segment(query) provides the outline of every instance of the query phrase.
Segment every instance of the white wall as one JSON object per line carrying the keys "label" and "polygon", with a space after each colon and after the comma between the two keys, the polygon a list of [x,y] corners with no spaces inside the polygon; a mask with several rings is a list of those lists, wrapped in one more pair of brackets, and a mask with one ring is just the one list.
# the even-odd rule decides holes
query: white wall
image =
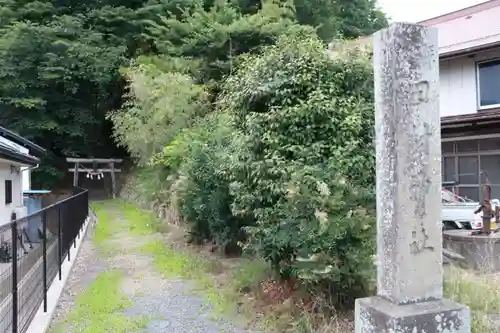
{"label": "white wall", "polygon": [[472,57],[464,56],[440,61],[440,113],[441,117],[476,113],[478,109],[477,102],[476,75],[476,62],[498,58],[500,58],[500,48],[496,48],[486,52],[477,53]]}
{"label": "white wall", "polygon": [[[1,161],[0,166],[0,225],[10,222],[11,214],[16,207],[20,207],[23,203],[22,186],[22,178],[21,173],[11,172],[10,164]],[[12,203],[7,205],[5,203],[5,180],[10,180],[8,179],[12,180]]]}

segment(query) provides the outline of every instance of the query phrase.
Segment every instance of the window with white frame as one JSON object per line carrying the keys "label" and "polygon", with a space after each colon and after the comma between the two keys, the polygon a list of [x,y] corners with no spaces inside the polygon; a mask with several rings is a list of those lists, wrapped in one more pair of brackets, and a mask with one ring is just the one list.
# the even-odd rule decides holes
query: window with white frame
{"label": "window with white frame", "polygon": [[478,105],[479,109],[485,109],[497,107],[500,107],[500,58],[495,60],[487,61],[477,63],[477,83]]}

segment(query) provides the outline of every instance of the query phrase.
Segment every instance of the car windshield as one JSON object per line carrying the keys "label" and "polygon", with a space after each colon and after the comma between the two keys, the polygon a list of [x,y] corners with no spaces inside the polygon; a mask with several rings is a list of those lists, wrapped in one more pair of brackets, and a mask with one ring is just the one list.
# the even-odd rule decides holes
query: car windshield
{"label": "car windshield", "polygon": [[474,201],[464,197],[462,197],[444,188],[442,188],[442,203],[461,203],[474,202]]}

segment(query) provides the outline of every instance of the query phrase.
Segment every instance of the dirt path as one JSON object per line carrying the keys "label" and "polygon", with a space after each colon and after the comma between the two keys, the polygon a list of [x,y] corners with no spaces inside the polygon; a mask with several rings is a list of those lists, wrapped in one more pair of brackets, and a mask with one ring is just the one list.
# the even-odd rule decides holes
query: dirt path
{"label": "dirt path", "polygon": [[[159,244],[165,237],[162,233],[131,232],[137,225],[137,221],[131,221],[116,203],[110,202],[101,206],[102,219],[98,211],[99,221],[95,235],[89,230],[74,268],[62,296],[52,324],[51,332],[63,332],[67,333],[78,332],[99,333],[140,332],[163,333],[167,332],[178,333],[230,333],[251,332],[231,320],[215,320],[211,306],[204,297],[193,291],[193,282],[179,278],[165,276],[164,272],[160,272],[153,256],[143,250],[150,244]],[[147,224],[142,224],[140,228],[148,228]],[[104,241],[102,239],[105,233],[109,233]],[[109,272],[119,272],[112,276]],[[116,287],[116,292],[110,291]]]}

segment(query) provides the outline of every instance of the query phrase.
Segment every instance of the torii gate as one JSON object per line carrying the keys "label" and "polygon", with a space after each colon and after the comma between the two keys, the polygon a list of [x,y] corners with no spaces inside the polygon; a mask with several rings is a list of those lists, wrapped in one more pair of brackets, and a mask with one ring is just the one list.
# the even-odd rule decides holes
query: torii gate
{"label": "torii gate", "polygon": [[[66,162],[75,164],[73,168],[69,168],[69,172],[73,172],[73,186],[78,186],[78,177],[80,172],[87,173],[87,178],[93,179],[95,175],[99,179],[104,178],[104,173],[110,173],[112,182],[112,190],[113,198],[116,198],[116,172],[121,172],[121,169],[116,169],[114,165],[120,163],[124,160],[120,159],[114,159],[92,158],[67,158]],[[84,167],[83,164],[91,164],[91,167],[89,168]],[[100,164],[106,164],[106,167],[100,168],[99,167]]]}

